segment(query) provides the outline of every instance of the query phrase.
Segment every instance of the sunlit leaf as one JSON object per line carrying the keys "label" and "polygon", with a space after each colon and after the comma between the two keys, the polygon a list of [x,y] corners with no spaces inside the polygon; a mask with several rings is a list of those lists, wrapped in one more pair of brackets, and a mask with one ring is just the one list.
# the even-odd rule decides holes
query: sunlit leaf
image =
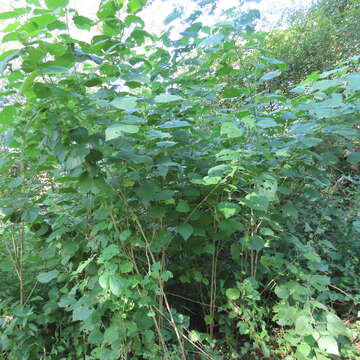
{"label": "sunlit leaf", "polygon": [[283,73],[279,70],[277,70],[275,71],[269,72],[264,75],[260,78],[260,81],[268,81],[281,75]]}
{"label": "sunlit leaf", "polygon": [[48,8],[49,9],[53,10],[59,8],[64,8],[69,4],[69,0],[45,0],[45,3]]}
{"label": "sunlit leaf", "polygon": [[187,241],[193,233],[194,229],[193,228],[190,224],[184,224],[177,227],[177,229],[178,233],[182,236],[185,241]]}
{"label": "sunlit leaf", "polygon": [[37,280],[41,283],[47,283],[54,279],[59,275],[59,271],[57,270],[53,270],[48,272],[43,272],[37,275]]}
{"label": "sunlit leaf", "polygon": [[160,94],[155,97],[154,100],[157,103],[167,103],[171,102],[184,100],[181,96],[168,94]]}

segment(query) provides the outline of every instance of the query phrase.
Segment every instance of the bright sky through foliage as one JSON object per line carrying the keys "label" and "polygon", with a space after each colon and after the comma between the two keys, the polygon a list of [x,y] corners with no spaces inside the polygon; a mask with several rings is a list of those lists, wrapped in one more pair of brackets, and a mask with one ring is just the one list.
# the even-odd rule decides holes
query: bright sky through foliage
{"label": "bright sky through foliage", "polygon": [[[260,10],[264,19],[273,24],[275,24],[280,20],[283,13],[286,12],[290,12],[307,7],[316,0],[262,0],[258,3],[255,1],[246,1],[245,8],[256,8]],[[172,11],[175,6],[183,6],[188,13],[195,7],[191,0],[154,0],[152,4],[144,11],[144,18],[146,21],[150,30],[157,32],[161,31],[163,26],[162,21]],[[69,7],[77,9],[82,15],[93,17],[96,11],[97,11],[100,0],[70,0]],[[19,0],[15,1],[11,0],[1,0],[0,11],[4,11],[13,7],[22,6],[24,2],[23,0]],[[218,0],[218,6],[219,12],[238,5],[242,2],[238,0]]]}

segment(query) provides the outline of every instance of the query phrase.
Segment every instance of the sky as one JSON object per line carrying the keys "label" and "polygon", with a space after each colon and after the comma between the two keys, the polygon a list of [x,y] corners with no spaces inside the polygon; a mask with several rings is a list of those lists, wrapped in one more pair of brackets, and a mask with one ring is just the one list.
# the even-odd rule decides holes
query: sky
{"label": "sky", "polygon": [[[224,10],[237,6],[244,2],[243,9],[259,9],[264,23],[268,24],[266,27],[278,26],[285,11],[290,13],[300,9],[308,7],[314,0],[262,0],[258,1],[254,0],[218,0],[218,9],[216,14],[218,15]],[[151,5],[147,7],[139,14],[145,22],[146,26],[146,30],[152,33],[160,34],[164,29],[163,21],[167,15],[171,13],[174,7],[183,7],[186,14],[190,14],[194,8],[194,3],[190,0],[154,0]],[[69,7],[77,10],[81,15],[94,18],[100,2],[100,0],[70,0]],[[26,0],[0,0],[0,11],[4,11],[9,10],[13,7],[23,6]],[[87,32],[72,28],[71,35],[78,40],[89,41],[92,35]],[[204,17],[199,20],[209,25],[213,24],[216,19],[208,17]],[[181,25],[179,21],[171,24],[181,32]]]}

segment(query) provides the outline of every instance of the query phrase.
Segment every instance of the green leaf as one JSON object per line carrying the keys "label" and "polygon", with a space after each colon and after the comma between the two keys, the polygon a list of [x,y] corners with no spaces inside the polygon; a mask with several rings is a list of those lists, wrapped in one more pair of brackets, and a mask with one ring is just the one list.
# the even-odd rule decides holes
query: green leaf
{"label": "green leaf", "polygon": [[119,237],[121,241],[125,241],[129,239],[131,235],[131,231],[128,229],[123,231],[122,231],[119,236]]}
{"label": "green leaf", "polygon": [[72,275],[76,275],[81,273],[90,263],[94,260],[95,256],[93,256],[88,259],[80,263],[78,267],[72,274]]}
{"label": "green leaf", "polygon": [[325,91],[329,89],[330,88],[337,86],[341,84],[341,81],[338,79],[334,79],[332,80],[321,80],[316,82],[311,86],[310,90],[313,91]]}
{"label": "green leaf", "polygon": [[200,47],[215,46],[222,44],[224,39],[224,35],[225,34],[219,33],[208,37],[201,41],[199,45]]}
{"label": "green leaf", "polygon": [[189,224],[183,224],[177,227],[178,234],[179,232],[181,236],[182,236],[185,241],[187,241],[193,233],[194,232],[193,227]]}
{"label": "green leaf", "polygon": [[227,165],[223,164],[223,165],[214,166],[208,170],[208,176],[211,177],[221,177],[229,174],[234,171],[234,167]]}
{"label": "green leaf", "polygon": [[272,58],[267,57],[265,56],[261,56],[261,59],[271,64],[278,65],[282,65],[287,64],[284,61]]}
{"label": "green leaf", "polygon": [[132,110],[136,108],[137,108],[137,97],[127,96],[125,97],[118,97],[113,100],[110,104],[118,109],[123,110]]}
{"label": "green leaf", "polygon": [[268,81],[281,75],[283,73],[279,70],[277,70],[275,71],[269,72],[264,75],[260,78],[260,81]]}
{"label": "green leaf", "polygon": [[48,9],[54,10],[58,8],[64,8],[69,4],[69,0],[45,0],[45,3]]}
{"label": "green leaf", "polygon": [[304,344],[299,344],[297,347],[297,353],[300,353],[302,356],[307,358],[311,351],[311,347],[306,343],[302,343]]}
{"label": "green leaf", "polygon": [[311,320],[308,316],[304,316],[302,315],[296,319],[295,325],[295,329],[296,333],[302,336],[311,335],[313,331],[313,328],[310,322]]}
{"label": "green leaf", "polygon": [[159,147],[171,147],[177,144],[175,143],[177,142],[171,141],[159,141],[161,142],[156,142],[156,145]]}
{"label": "green leaf", "polygon": [[129,0],[128,3],[128,12],[132,14],[136,13],[139,11],[146,5],[147,1],[148,0]]}
{"label": "green leaf", "polygon": [[83,321],[90,317],[93,311],[91,310],[87,307],[83,305],[79,306],[74,308],[72,317],[73,321]]}
{"label": "green leaf", "polygon": [[39,6],[40,8],[41,5],[39,0],[26,0],[27,3],[30,4],[37,6]]}
{"label": "green leaf", "polygon": [[191,126],[191,124],[186,121],[174,120],[170,121],[168,121],[163,124],[159,126],[159,128],[166,129],[178,128],[187,127]]}
{"label": "green leaf", "polygon": [[264,247],[264,240],[259,236],[252,236],[254,237],[250,237],[250,242],[249,240],[248,248],[252,250],[259,251],[263,249]]}
{"label": "green leaf", "polygon": [[74,24],[75,24],[77,28],[86,30],[90,30],[93,25],[94,27],[94,21],[86,17],[77,15],[73,17]]}
{"label": "green leaf", "polygon": [[360,89],[360,73],[353,73],[355,74],[350,74],[345,77],[347,78],[345,78],[348,83],[348,87],[352,90],[355,91],[359,91]]}
{"label": "green leaf", "polygon": [[140,128],[136,125],[132,125],[117,123],[119,124],[113,124],[106,129],[105,132],[105,137],[106,141],[112,140],[117,138],[121,136],[125,133],[127,133],[134,134],[138,132]]}
{"label": "green leaf", "polygon": [[230,138],[242,137],[244,134],[244,129],[240,128],[237,126],[232,122],[226,122],[222,124],[221,129],[221,135],[225,135]]}
{"label": "green leaf", "polygon": [[223,213],[225,218],[227,219],[239,213],[241,208],[240,207],[240,206],[234,203],[228,202],[222,202],[217,205],[217,208]]}
{"label": "green leaf", "polygon": [[24,180],[24,178],[22,177],[17,177],[15,178],[11,181],[10,182],[8,185],[10,189],[14,189],[18,187],[23,184]]}
{"label": "green leaf", "polygon": [[330,313],[328,313],[326,317],[327,323],[327,329],[330,335],[336,337],[340,335],[347,336],[349,336],[349,331],[346,327],[341,319],[334,314]]}
{"label": "green leaf", "polygon": [[33,222],[38,218],[39,214],[39,209],[36,207],[30,207],[26,209],[22,215],[22,219],[26,222],[31,223]]}
{"label": "green leaf", "polygon": [[119,247],[117,245],[113,244],[111,244],[104,249],[101,254],[98,261],[100,263],[106,262],[113,258],[114,257],[119,255],[120,253]]}
{"label": "green leaf", "polygon": [[279,124],[277,124],[275,120],[268,118],[269,119],[264,119],[257,122],[257,125],[261,127],[262,128],[269,128],[279,126]]}
{"label": "green leaf", "polygon": [[35,79],[41,74],[40,70],[36,70],[31,73],[28,76],[23,83],[21,88],[20,90],[21,94],[22,94],[28,98],[32,98],[35,97],[35,94],[33,90],[33,84]]}
{"label": "green leaf", "polygon": [[53,65],[55,66],[47,66],[41,69],[41,73],[44,74],[56,74],[67,73],[69,72],[69,68],[62,66],[57,66]]}
{"label": "green leaf", "polygon": [[355,231],[360,233],[360,221],[354,221],[353,220],[352,225],[355,230]]}
{"label": "green leaf", "polygon": [[59,275],[59,271],[57,270],[53,270],[48,272],[43,272],[37,275],[37,280],[41,283],[47,283],[54,279]]}
{"label": "green leaf", "polygon": [[190,211],[190,208],[187,201],[183,200],[180,200],[176,208],[176,211],[183,213],[186,213]]}
{"label": "green leaf", "polygon": [[239,289],[235,288],[228,288],[225,292],[226,296],[231,300],[236,300],[240,297],[240,293]]}
{"label": "green leaf", "polygon": [[154,194],[154,200],[163,201],[164,201],[172,199],[173,195],[174,195],[174,191],[169,189],[166,189]]}
{"label": "green leaf", "polygon": [[31,18],[31,22],[33,22],[40,26],[42,28],[47,26],[57,20],[57,17],[53,14],[45,14],[43,15],[42,15]]}
{"label": "green leaf", "polygon": [[105,290],[107,290],[109,286],[109,284],[110,274],[108,273],[103,273],[103,274],[99,276],[99,280],[98,280],[101,287]]}
{"label": "green leaf", "polygon": [[318,343],[319,348],[324,351],[330,354],[336,355],[340,355],[337,342],[334,337],[328,336],[323,336],[319,338]]}
{"label": "green leaf", "polygon": [[5,106],[1,112],[0,113],[0,124],[10,125],[14,120],[16,115],[16,113],[17,111],[15,106]]}
{"label": "green leaf", "polygon": [[113,275],[109,276],[109,287],[111,292],[116,296],[120,296],[123,291],[123,290],[127,288],[127,282],[119,276],[117,275]]}
{"label": "green leaf", "polygon": [[29,12],[30,10],[30,8],[17,8],[12,11],[0,13],[0,20],[10,19],[15,18],[17,18]]}
{"label": "green leaf", "polygon": [[243,201],[244,205],[252,209],[262,211],[267,211],[269,203],[269,201],[267,197],[258,194],[254,192],[248,194]]}
{"label": "green leaf", "polygon": [[272,201],[276,199],[276,195],[278,187],[277,179],[271,175],[266,173],[264,173],[255,179],[257,194],[258,194],[265,197],[270,201]]}
{"label": "green leaf", "polygon": [[274,234],[273,230],[267,227],[263,227],[265,228],[260,228],[260,231],[259,231],[261,235],[268,236],[273,236]]}
{"label": "green leaf", "polygon": [[119,269],[121,273],[128,273],[132,272],[133,268],[133,263],[129,261],[125,261],[127,262],[123,262],[119,265]]}
{"label": "green leaf", "polygon": [[167,25],[178,18],[182,15],[182,13],[179,9],[175,8],[163,21],[164,25]]}
{"label": "green leaf", "polygon": [[285,285],[277,285],[275,289],[275,293],[279,298],[283,299],[287,299],[290,295],[290,293],[288,287]]}
{"label": "green leaf", "polygon": [[168,94],[162,94],[155,96],[154,101],[157,103],[167,103],[176,101],[180,101],[184,100],[181,96]]}
{"label": "green leaf", "polygon": [[347,160],[350,164],[355,165],[359,162],[360,162],[360,152],[354,152],[350,154],[347,158]]}

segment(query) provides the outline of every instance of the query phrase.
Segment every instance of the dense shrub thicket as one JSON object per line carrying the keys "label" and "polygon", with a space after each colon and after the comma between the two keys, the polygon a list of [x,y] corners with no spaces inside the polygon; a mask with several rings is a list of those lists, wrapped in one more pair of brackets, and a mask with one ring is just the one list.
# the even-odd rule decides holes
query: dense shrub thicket
{"label": "dense shrub thicket", "polygon": [[[0,350],[3,359],[102,359],[296,359],[301,360],[356,359],[358,339],[360,227],[359,208],[359,144],[360,74],[355,72],[356,56],[329,71],[314,73],[285,95],[271,84],[289,67],[265,48],[267,34],[253,31],[258,11],[228,12],[228,17],[209,28],[198,17],[215,6],[211,0],[198,3],[199,10],[183,21],[186,27],[177,40],[172,40],[167,31],[159,38],[145,31],[140,12],[147,0],[103,0],[94,21],[67,8],[68,0],[27,0],[27,6],[0,15],[0,19],[9,19],[2,42],[16,42],[13,48],[0,55],[3,106],[0,113],[1,148],[0,153],[0,241]],[[72,38],[68,30],[72,25],[84,30],[101,29],[88,43]],[[164,22],[169,26],[182,14],[176,9]]]}
{"label": "dense shrub thicket", "polygon": [[[267,35],[266,48],[271,50],[275,58],[285,60],[289,65],[287,71],[274,80],[273,87],[288,92],[297,83],[303,80],[313,72],[322,72],[333,68],[335,64],[340,68],[343,61],[360,54],[360,24],[358,20],[360,16],[360,0],[319,0],[306,10],[295,14],[288,15],[289,28],[275,29]],[[353,66],[359,72],[358,63]]]}

